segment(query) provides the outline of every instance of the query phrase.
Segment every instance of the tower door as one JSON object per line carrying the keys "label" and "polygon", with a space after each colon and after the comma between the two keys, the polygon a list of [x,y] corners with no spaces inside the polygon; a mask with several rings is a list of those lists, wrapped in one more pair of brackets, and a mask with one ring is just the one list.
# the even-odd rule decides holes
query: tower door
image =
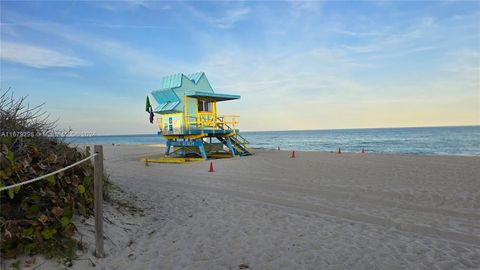
{"label": "tower door", "polygon": [[213,128],[215,127],[216,119],[216,102],[211,100],[202,99],[198,99],[197,102],[197,126],[201,128],[204,127],[209,127]]}

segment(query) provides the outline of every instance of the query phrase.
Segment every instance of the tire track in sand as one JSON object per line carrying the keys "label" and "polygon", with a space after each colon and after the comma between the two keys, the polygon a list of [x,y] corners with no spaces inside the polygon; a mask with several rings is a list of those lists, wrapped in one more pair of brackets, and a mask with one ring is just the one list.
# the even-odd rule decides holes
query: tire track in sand
{"label": "tire track in sand", "polygon": [[247,192],[230,190],[226,189],[188,184],[182,183],[166,182],[162,181],[161,183],[167,185],[180,188],[184,188],[238,197],[244,199],[280,206],[302,210],[336,217],[353,221],[392,228],[402,231],[435,238],[440,238],[447,241],[460,242],[464,244],[472,245],[480,247],[480,236],[472,235],[449,231],[440,230],[433,227],[402,222],[395,222],[389,219],[374,216],[366,214],[346,211],[333,208],[285,199],[272,196],[255,194]]}
{"label": "tire track in sand", "polygon": [[[226,182],[236,184],[247,184],[251,186],[255,186],[269,190],[295,192],[315,196],[321,195],[330,200],[336,200],[344,198],[348,202],[352,202],[353,198],[356,204],[360,203],[366,206],[371,205],[381,205],[387,207],[439,215],[452,218],[459,218],[471,220],[480,220],[480,215],[475,213],[463,212],[441,208],[435,208],[427,206],[423,206],[403,201],[395,201],[382,198],[383,192],[373,192],[378,196],[369,196],[360,194],[349,188],[333,186],[317,185],[306,185],[302,186],[292,184],[279,178],[275,178],[263,175],[247,176],[242,176],[242,179],[231,180],[231,174],[220,173],[218,172],[214,175],[209,175],[209,180],[225,183]],[[169,176],[179,176],[183,177],[186,175],[173,172],[169,172]]]}

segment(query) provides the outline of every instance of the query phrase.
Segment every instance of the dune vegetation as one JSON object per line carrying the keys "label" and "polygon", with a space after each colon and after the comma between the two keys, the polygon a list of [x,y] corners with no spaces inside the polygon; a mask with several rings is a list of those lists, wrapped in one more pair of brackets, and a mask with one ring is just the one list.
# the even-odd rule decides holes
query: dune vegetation
{"label": "dune vegetation", "polygon": [[[73,238],[76,228],[72,221],[73,215],[79,215],[87,218],[93,214],[93,167],[91,162],[84,162],[78,166],[42,180],[3,191],[0,193],[1,203],[0,225],[1,231],[1,258],[14,258],[22,254],[27,255],[42,254],[47,257],[74,258],[77,248],[82,245]],[[68,145],[64,140],[65,132],[57,130],[55,121],[50,120],[42,105],[31,107],[27,104],[25,97],[16,98],[11,90],[0,90],[0,187],[6,186],[25,181],[58,170],[86,157],[85,153]]]}

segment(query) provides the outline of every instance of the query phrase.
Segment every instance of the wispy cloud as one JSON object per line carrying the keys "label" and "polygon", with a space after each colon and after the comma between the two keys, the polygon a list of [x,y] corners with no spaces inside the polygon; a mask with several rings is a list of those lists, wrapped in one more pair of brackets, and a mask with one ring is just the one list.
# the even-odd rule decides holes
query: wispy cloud
{"label": "wispy cloud", "polygon": [[133,0],[126,0],[122,1],[100,1],[95,4],[101,8],[114,12],[119,12],[129,10],[142,9],[163,10],[167,10],[171,8],[171,5],[165,2],[161,1],[155,1]]}
{"label": "wispy cloud", "polygon": [[[250,49],[229,46],[214,52],[204,59],[199,65],[208,75],[211,82],[219,92],[230,92],[242,94],[242,102],[237,104],[233,103],[222,104],[222,111],[241,114],[244,123],[249,123],[243,127],[249,130],[267,130],[282,126],[282,122],[291,117],[304,120],[305,107],[312,108],[309,119],[323,118],[328,114],[324,112],[328,107],[331,113],[337,115],[338,108],[332,108],[331,104],[344,104],[345,100],[354,100],[369,90],[367,86],[346,76],[347,73],[356,68],[342,53],[326,48],[319,48],[295,54],[290,53],[286,50],[275,50],[252,53]],[[290,128],[306,128],[303,122],[301,120],[292,122]],[[264,114],[265,111],[276,112],[271,114]]]}
{"label": "wispy cloud", "polygon": [[2,41],[1,46],[0,59],[7,61],[17,63],[40,69],[54,67],[75,67],[88,65],[90,63],[82,59],[59,52],[51,49],[25,44],[6,42]]}
{"label": "wispy cloud", "polygon": [[[112,39],[82,31],[72,26],[59,24],[30,18],[12,12],[9,17],[15,21],[10,25],[18,25],[43,34],[49,37],[55,38],[81,48],[86,49],[97,54],[103,55],[108,57],[114,61],[120,62],[124,68],[134,74],[146,77],[153,77],[158,78],[162,74],[178,72],[178,70],[184,70],[182,65],[177,62],[169,61],[166,59],[130,46],[122,42]],[[74,57],[64,57],[70,60],[71,64],[83,65],[87,62]],[[49,62],[43,62],[39,60],[36,66],[42,66]],[[22,52],[17,52],[17,58],[21,57]]]}
{"label": "wispy cloud", "polygon": [[457,51],[449,54],[449,59],[448,63],[444,65],[444,69],[451,74],[459,74],[464,82],[468,82],[472,85],[474,85],[478,95],[480,95],[480,91],[478,90],[480,85],[480,53],[478,50],[466,49],[461,49]]}
{"label": "wispy cloud", "polygon": [[[161,25],[141,24],[130,24],[108,23],[102,22],[85,22],[79,23],[77,22],[65,24],[62,24],[63,26],[80,27],[110,28],[143,29],[169,29],[170,27],[165,26]],[[11,35],[15,35],[14,28],[19,26],[28,27],[45,27],[43,28],[54,27],[58,25],[58,24],[47,22],[24,21],[20,22],[0,22],[0,26],[2,27],[2,32]]]}
{"label": "wispy cloud", "polygon": [[304,12],[311,12],[315,13],[320,12],[324,4],[324,1],[303,1],[291,0],[293,1],[289,1],[290,6],[292,10],[295,15],[298,15]]}
{"label": "wispy cloud", "polygon": [[411,24],[404,27],[405,29],[399,30],[397,29],[381,30],[366,32],[359,32],[343,29],[336,29],[332,31],[335,33],[356,37],[362,37],[364,41],[360,44],[354,42],[354,45],[343,45],[342,48],[348,52],[356,54],[367,54],[374,53],[377,57],[384,58],[402,56],[409,53],[431,50],[438,48],[440,46],[423,45],[426,44],[430,44],[432,40],[436,40],[435,31],[437,26],[435,23],[435,19],[431,17],[426,17],[418,20]]}
{"label": "wispy cloud", "polygon": [[213,24],[220,28],[227,29],[227,28],[231,28],[234,24],[243,19],[246,15],[250,13],[250,8],[245,7],[240,9],[228,10],[226,13],[224,17],[218,18],[214,20],[213,19]]}
{"label": "wispy cloud", "polygon": [[205,13],[191,6],[188,6],[193,14],[217,28],[224,29],[228,29],[233,27],[238,22],[246,18],[246,16],[250,13],[251,9],[247,7],[243,7],[232,9],[226,10],[224,14],[220,16],[212,16]]}
{"label": "wispy cloud", "polygon": [[352,70],[360,68],[359,64],[340,51],[327,48],[317,48],[299,53],[293,54],[288,50],[273,50],[256,54],[246,49],[233,46],[229,46],[216,50],[209,55],[198,65],[207,72],[219,89],[234,89],[243,94],[254,94],[260,98],[268,99],[272,96],[288,96],[294,93],[299,93],[320,96],[329,91],[342,91],[346,92],[357,91],[363,87],[343,76]]}
{"label": "wispy cloud", "polygon": [[366,32],[358,32],[349,30],[341,29],[332,29],[331,32],[344,35],[356,37],[372,37],[385,36],[385,33],[379,32],[372,32],[374,31]]}

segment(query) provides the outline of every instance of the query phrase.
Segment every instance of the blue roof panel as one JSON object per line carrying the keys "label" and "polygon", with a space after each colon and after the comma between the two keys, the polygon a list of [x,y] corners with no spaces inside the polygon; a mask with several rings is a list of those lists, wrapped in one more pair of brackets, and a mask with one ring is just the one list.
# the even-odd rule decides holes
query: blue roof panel
{"label": "blue roof panel", "polygon": [[173,88],[180,87],[182,82],[182,74],[180,73],[177,74],[169,75],[162,78],[161,85],[160,89],[168,89]]}
{"label": "blue roof panel", "polygon": [[154,91],[153,90],[152,95],[158,104],[158,106],[153,111],[159,113],[164,112],[168,112],[174,110],[174,109],[180,102],[179,98],[177,96],[174,92],[174,91],[170,89],[165,89],[167,90],[160,90]]}
{"label": "blue roof panel", "polygon": [[[178,74],[174,74],[166,76],[161,79],[160,90],[175,88],[180,87],[182,84],[182,76],[185,74],[179,73]],[[197,73],[193,73],[185,75],[187,78],[196,84],[198,83],[204,73],[205,72],[195,72]]]}
{"label": "blue roof panel", "polygon": [[195,73],[184,75],[188,78],[196,84],[197,84],[200,79],[204,73],[205,72],[197,72]]}

